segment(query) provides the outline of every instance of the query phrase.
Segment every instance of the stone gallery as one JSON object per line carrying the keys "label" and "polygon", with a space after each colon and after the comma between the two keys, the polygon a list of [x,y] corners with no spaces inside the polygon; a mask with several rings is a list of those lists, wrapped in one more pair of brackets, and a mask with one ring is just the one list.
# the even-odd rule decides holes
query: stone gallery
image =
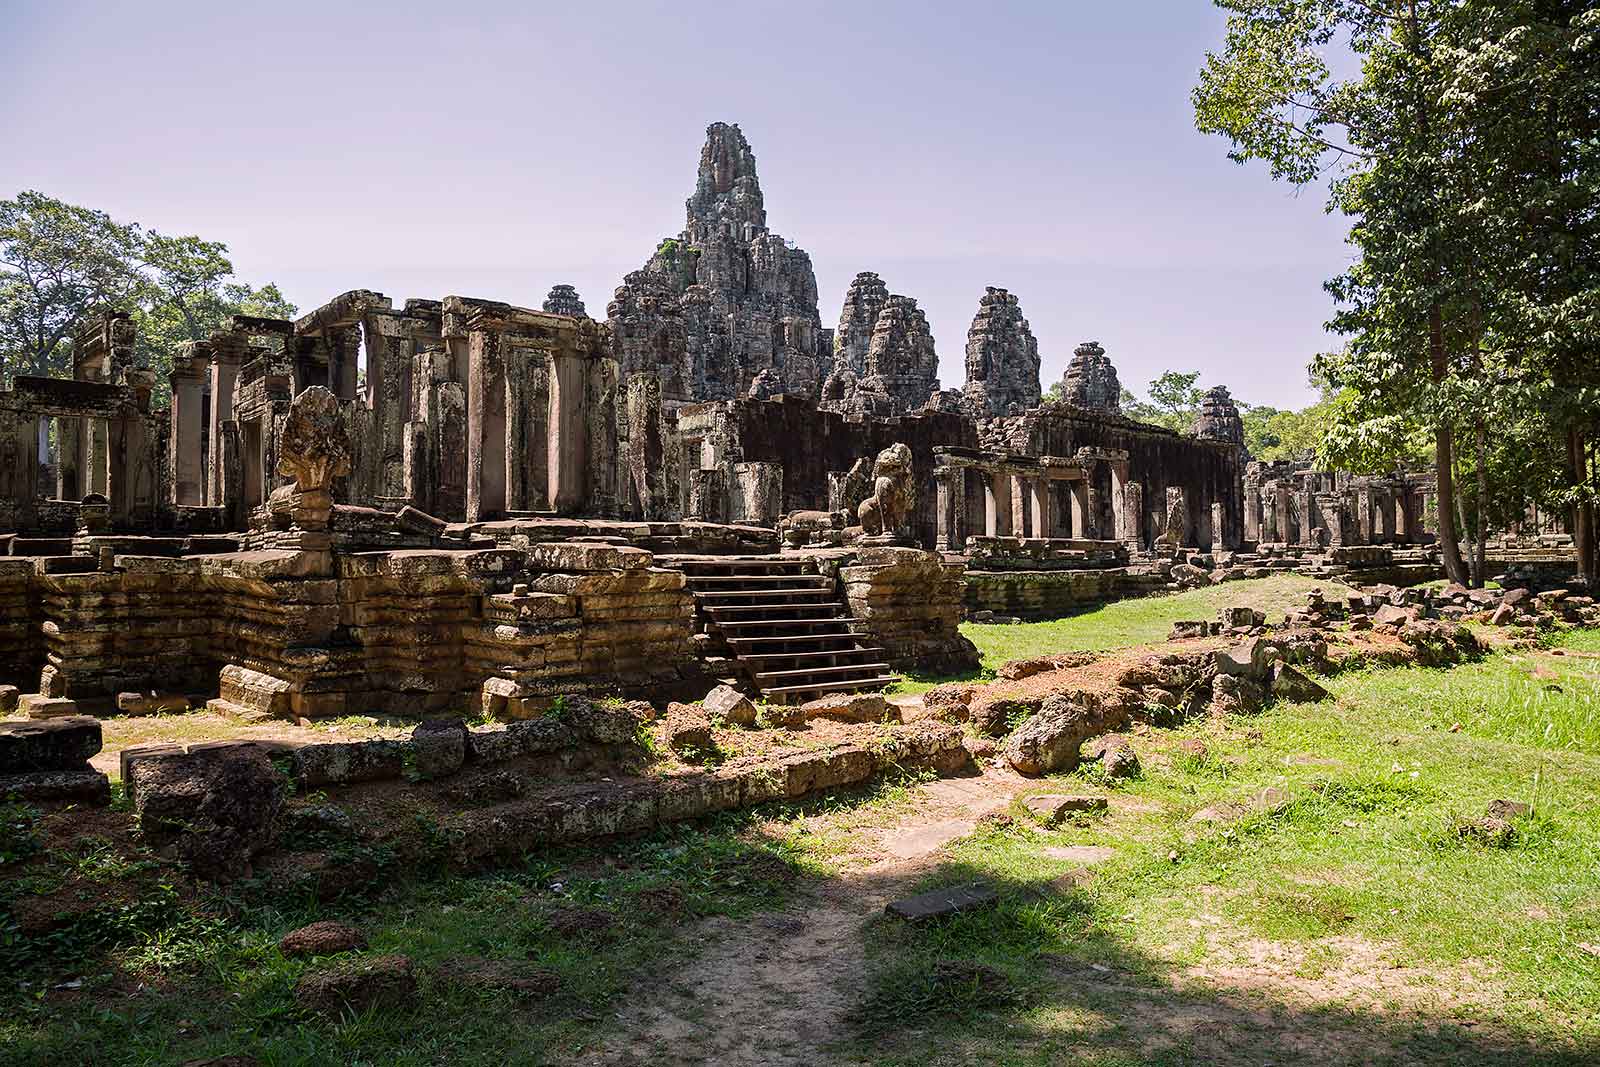
{"label": "stone gallery", "polygon": [[1428,484],[1415,476],[1355,480],[1248,462],[1239,414],[1225,388],[1212,389],[1192,433],[1180,434],[1125,418],[1114,364],[1096,341],[1076,347],[1055,400],[1040,387],[1041,354],[1017,295],[995,286],[981,292],[965,345],[966,382],[943,390],[932,335],[917,301],[865,270],[850,285],[835,328],[824,327],[810,256],[770,230],[752,149],[736,125],[710,126],[681,233],[661,240],[641,270],[628,274],[597,321],[571,286],[556,285],[539,310],[462,296],[404,301],[356,288],[294,321],[236,316],[222,330],[173,352],[169,404],[153,404],[154,373],[136,364],[132,321],[113,308],[84,321],[74,342],[72,379],[17,378],[0,397],[0,671],[33,716],[135,709],[206,698],[219,710],[298,717],[475,709],[513,717],[572,690],[697,696],[722,677],[776,702],[886,685],[901,669],[974,667],[976,653],[956,629],[966,609],[1040,617],[1125,593],[1226,579],[1294,561],[1324,568],[1426,566]]}

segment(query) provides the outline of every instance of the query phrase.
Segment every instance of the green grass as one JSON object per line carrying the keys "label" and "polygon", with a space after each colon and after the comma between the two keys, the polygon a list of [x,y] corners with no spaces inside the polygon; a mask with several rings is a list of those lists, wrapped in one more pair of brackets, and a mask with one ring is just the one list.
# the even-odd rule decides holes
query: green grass
{"label": "green grass", "polygon": [[1280,621],[1287,608],[1303,604],[1306,592],[1329,584],[1288,572],[1267,578],[1232,582],[1167,596],[1123,600],[1059,620],[1023,625],[992,625],[964,624],[961,629],[979,648],[984,669],[991,671],[1008,660],[1072,650],[1101,650],[1166,641],[1174,621],[1213,618],[1221,607],[1239,605],[1266,611],[1270,621]]}
{"label": "green grass", "polygon": [[1005,661],[1076,650],[1093,651],[1165,642],[1175,621],[1214,618],[1220,607],[1246,606],[1267,612],[1270,621],[1280,621],[1287,609],[1304,604],[1305,593],[1314,588],[1329,588],[1329,583],[1286,572],[1266,578],[1237,581],[1171,595],[1123,600],[1060,619],[1035,623],[1001,625],[964,623],[959,627],[981,652],[980,669],[967,675],[953,676],[906,672],[905,680],[890,689],[891,693],[918,694],[946,681],[989,679]]}
{"label": "green grass", "polygon": [[[894,1041],[860,1028],[849,1046],[866,1061],[881,1065],[1304,1062],[1299,1039],[1328,1051],[1376,1038],[1388,1051],[1338,1062],[1588,1064],[1600,1051],[1600,733],[1595,721],[1600,661],[1498,653],[1457,670],[1366,670],[1330,680],[1336,701],[1276,707],[1263,714],[1137,737],[1146,773],[1123,789],[1152,808],[1044,831],[1032,828],[981,831],[958,842],[926,885],[982,879],[1001,888],[1002,906],[928,931],[882,923],[871,944],[876,970],[866,998],[877,1002],[938,961],[965,960],[1004,971],[1021,1004],[1001,1005],[973,1025],[970,1004],[955,1003],[953,1024],[920,1019],[916,1037]],[[1331,998],[1314,1010],[1274,1007],[1293,1037],[1181,982],[1188,967],[1274,976],[1252,995],[1280,1003],[1271,983],[1307,982]],[[1498,797],[1533,804],[1504,848],[1463,839],[1456,827]],[[1111,844],[1117,852],[1084,887],[1057,883],[1075,864],[1044,854],[1052,845]],[[1150,1018],[1194,1014],[1217,1023],[1191,1044],[1153,1045]],[[1081,771],[1039,784],[1058,791],[1098,786]],[[1209,750],[1203,760],[1177,755],[1177,739],[1200,736]],[[1286,804],[1252,810],[1248,802],[1269,786],[1284,792]],[[1561,643],[1576,649],[1595,645],[1600,632],[1566,634]],[[1231,804],[1220,822],[1193,822],[1195,811]],[[1440,1023],[1435,1028],[1406,1020],[1408,1003]],[[1115,975],[1122,993],[1096,992],[1101,973]],[[1555,682],[1530,676],[1535,663],[1561,672]],[[1061,981],[1064,964],[1090,981]]]}

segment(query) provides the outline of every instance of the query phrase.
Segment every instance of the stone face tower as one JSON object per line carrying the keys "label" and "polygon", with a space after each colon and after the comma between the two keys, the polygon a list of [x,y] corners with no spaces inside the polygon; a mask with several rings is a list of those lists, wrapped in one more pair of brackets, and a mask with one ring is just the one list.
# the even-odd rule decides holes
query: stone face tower
{"label": "stone face tower", "polygon": [[1013,409],[1025,409],[1037,406],[1041,399],[1040,362],[1037,343],[1020,309],[1018,298],[1003,288],[988,287],[969,330],[966,348],[966,381],[963,404],[971,414],[980,417],[1010,414]]}
{"label": "stone face tower", "polygon": [[643,269],[629,274],[608,307],[615,354],[623,374],[650,373],[660,375],[662,399],[705,400],[789,394],[815,399],[832,360],[832,332],[821,327],[815,275],[808,255],[769,231],[752,149],[737,125],[713,123],[702,148],[694,192],[686,201],[686,228],[676,237],[663,240]]}
{"label": "stone face tower", "polygon": [[926,317],[913,298],[890,293],[877,274],[865,271],[856,276],[846,295],[835,337],[833,367],[823,386],[821,407],[853,414],[892,416],[920,410],[939,389],[937,355]]}
{"label": "stone face tower", "polygon": [[1202,399],[1200,409],[1191,431],[1197,437],[1230,442],[1244,447],[1244,431],[1242,419],[1227,387],[1219,385],[1208,390]]}
{"label": "stone face tower", "polygon": [[1087,409],[1120,413],[1120,384],[1115,368],[1097,341],[1085,341],[1074,349],[1074,357],[1065,370],[1062,391],[1063,399],[1073,405]]}
{"label": "stone face tower", "polygon": [[542,310],[548,313],[579,317],[586,317],[585,306],[574,286],[567,284],[558,284],[553,287],[542,306]]}

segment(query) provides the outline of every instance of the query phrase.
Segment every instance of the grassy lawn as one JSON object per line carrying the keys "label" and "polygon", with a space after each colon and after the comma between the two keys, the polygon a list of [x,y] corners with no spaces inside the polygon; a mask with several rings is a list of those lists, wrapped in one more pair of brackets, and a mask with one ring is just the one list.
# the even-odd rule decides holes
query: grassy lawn
{"label": "grassy lawn", "polygon": [[[926,886],[983,878],[1003,888],[1001,907],[926,931],[882,921],[870,935],[877,969],[867,997],[917,1037],[866,1031],[852,1047],[862,1060],[878,1064],[1178,1064],[1220,1062],[1595,1063],[1600,1046],[1600,659],[1499,653],[1453,672],[1417,669],[1359,672],[1333,680],[1334,703],[1278,706],[1265,713],[1139,737],[1144,775],[1120,790],[1133,804],[1060,830],[1036,828],[1018,805],[1016,823],[959,841]],[[1461,836],[1457,825],[1500,797],[1533,805],[1502,848]],[[986,964],[1010,979],[1005,997],[984,999],[982,987],[930,983],[940,960]],[[1116,850],[1084,885],[1067,878],[1077,863],[1051,851],[1093,842]],[[1034,792],[1100,791],[1091,774],[1081,772],[1041,782]],[[1600,644],[1593,631],[1568,635],[1558,643],[1579,651]],[[1178,753],[1179,738],[1202,740],[1204,757]],[[1173,1018],[1200,1020],[1193,1034],[1174,1037]]]}

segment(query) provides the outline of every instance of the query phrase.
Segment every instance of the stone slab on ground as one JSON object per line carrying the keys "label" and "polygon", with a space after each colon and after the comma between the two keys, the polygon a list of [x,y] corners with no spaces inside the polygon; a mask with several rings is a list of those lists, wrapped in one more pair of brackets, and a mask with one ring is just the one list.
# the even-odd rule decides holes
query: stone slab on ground
{"label": "stone slab on ground", "polygon": [[886,914],[914,923],[931,921],[995,905],[998,901],[998,894],[985,883],[976,882],[968,884],[940,889],[891,902],[885,908]]}
{"label": "stone slab on ground", "polygon": [[111,799],[109,779],[105,774],[89,769],[86,763],[79,770],[52,770],[0,775],[0,800],[44,801],[71,800],[102,806],[110,803]]}
{"label": "stone slab on ground", "polygon": [[1108,799],[1102,796],[1053,794],[1042,794],[1025,798],[1023,803],[1030,813],[1047,824],[1057,823],[1071,813],[1104,812],[1108,807]]}
{"label": "stone slab on ground", "polygon": [[102,749],[102,729],[98,720],[88,716],[72,716],[42,721],[17,721],[0,723],[0,773],[15,773],[52,770],[76,770]]}

